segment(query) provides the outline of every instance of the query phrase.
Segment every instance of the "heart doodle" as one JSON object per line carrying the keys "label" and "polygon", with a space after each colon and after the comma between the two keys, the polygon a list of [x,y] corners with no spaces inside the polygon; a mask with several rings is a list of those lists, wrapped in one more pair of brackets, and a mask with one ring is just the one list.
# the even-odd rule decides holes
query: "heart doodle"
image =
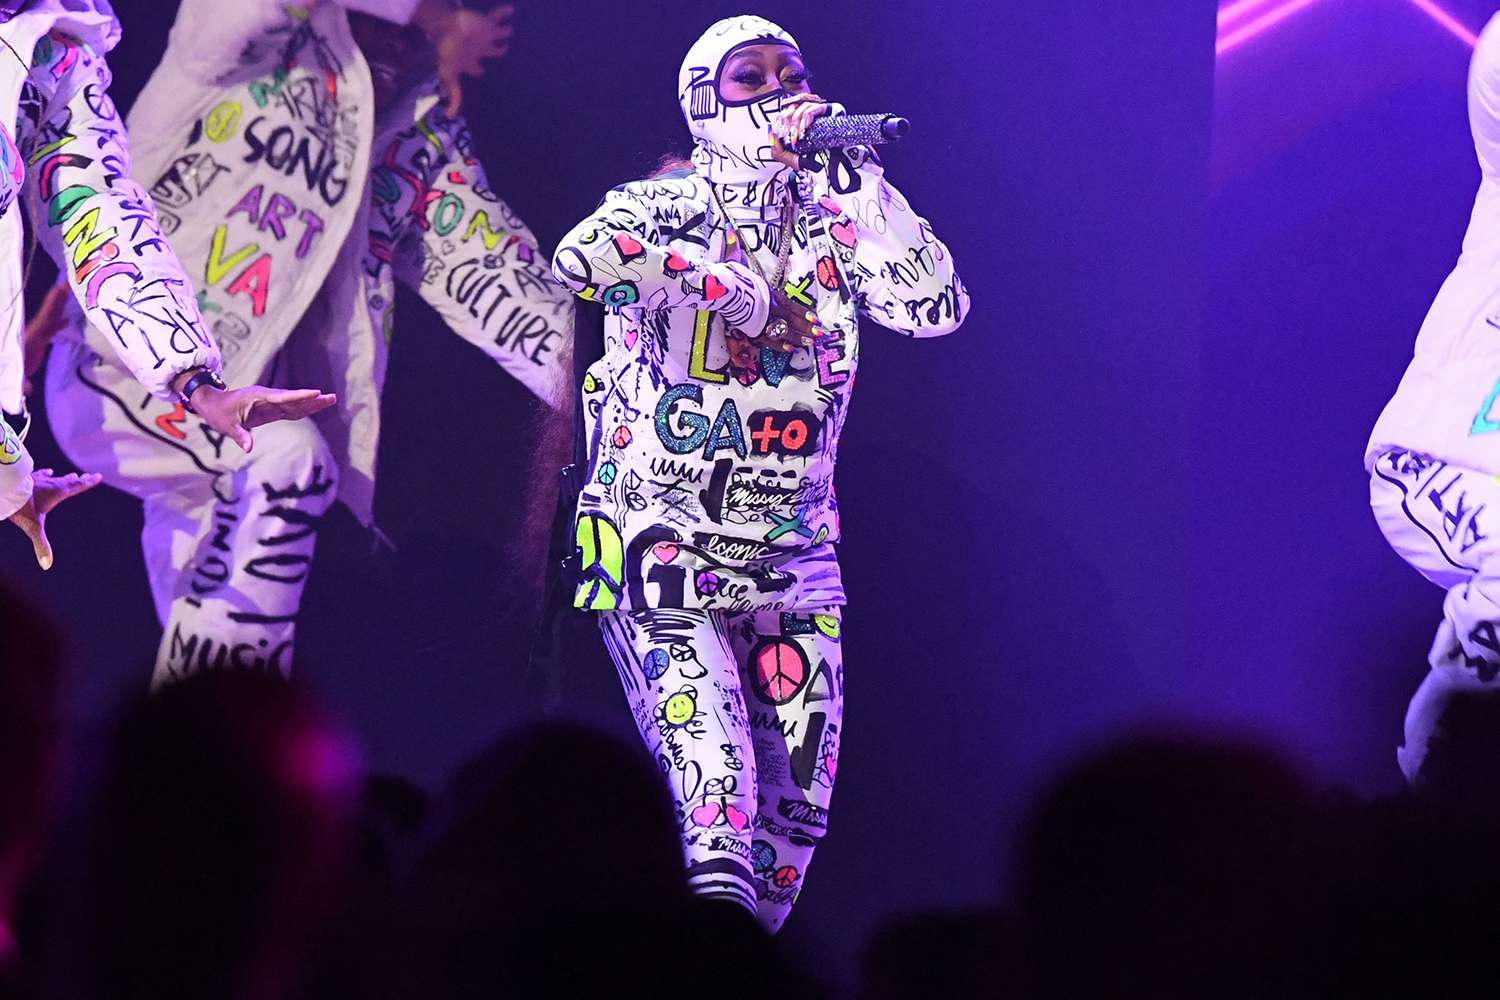
{"label": "heart doodle", "polygon": [[614,242],[620,254],[622,262],[629,262],[644,255],[644,249],[640,241],[626,234],[617,234],[614,238]]}

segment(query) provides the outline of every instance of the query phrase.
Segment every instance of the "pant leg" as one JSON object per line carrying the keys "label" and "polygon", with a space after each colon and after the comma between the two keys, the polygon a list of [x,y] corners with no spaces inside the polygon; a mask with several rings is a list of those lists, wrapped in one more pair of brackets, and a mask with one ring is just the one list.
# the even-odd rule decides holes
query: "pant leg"
{"label": "pant leg", "polygon": [[319,525],[336,497],[337,468],[326,442],[310,423],[278,422],[256,429],[253,455],[232,477],[232,498],[215,500],[192,543],[186,565],[177,575],[152,683],[155,688],[206,669],[248,669],[291,674],[296,617],[311,566]]}
{"label": "pant leg", "polygon": [[600,614],[604,642],[617,668],[638,729],[668,783],[678,811],[690,886],[697,895],[733,902],[753,913],[757,910],[755,885],[751,870],[751,841],[756,809],[756,767],[737,667],[729,646],[726,620],[722,613],[667,609]]}
{"label": "pant leg", "polygon": [[306,421],[276,423],[255,429],[255,450],[248,456],[180,407],[151,398],[123,369],[102,359],[81,342],[66,339],[56,345],[48,369],[49,416],[61,447],[79,467],[102,473],[109,484],[138,496],[145,502],[144,554],[156,609],[165,629],[152,679],[155,686],[205,668],[290,669],[295,616],[311,562],[318,522],[336,496],[336,471],[330,450],[314,426]]}
{"label": "pant leg", "polygon": [[1405,720],[1405,745],[1398,750],[1398,761],[1408,780],[1414,780],[1426,753],[1427,742],[1452,696],[1462,692],[1500,693],[1500,632],[1500,482],[1492,476],[1400,450],[1380,456],[1371,474],[1372,509],[1385,537],[1399,555],[1427,578],[1447,590],[1441,622],[1429,654],[1430,671],[1410,703]]}
{"label": "pant leg", "polygon": [[758,612],[733,617],[730,638],[749,708],[759,798],[752,854],[760,922],[773,932],[781,927],[801,889],[814,851],[826,831],[829,804],[837,770],[843,706],[841,609],[832,607],[805,613]]}

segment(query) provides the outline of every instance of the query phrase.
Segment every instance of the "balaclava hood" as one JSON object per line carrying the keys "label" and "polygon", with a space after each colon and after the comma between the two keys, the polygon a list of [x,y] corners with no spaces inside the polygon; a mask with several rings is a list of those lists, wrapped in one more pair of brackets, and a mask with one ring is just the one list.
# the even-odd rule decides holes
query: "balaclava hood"
{"label": "balaclava hood", "polygon": [[796,41],[783,28],[758,16],[743,15],[723,19],[710,26],[690,49],[681,66],[679,77],[679,102],[696,146],[692,158],[697,169],[713,183],[724,185],[765,185],[790,168],[772,158],[772,141],[768,129],[771,118],[780,110],[789,94],[780,87],[752,101],[728,104],[720,98],[717,81],[721,70],[730,55],[744,46],[779,43],[797,49]]}

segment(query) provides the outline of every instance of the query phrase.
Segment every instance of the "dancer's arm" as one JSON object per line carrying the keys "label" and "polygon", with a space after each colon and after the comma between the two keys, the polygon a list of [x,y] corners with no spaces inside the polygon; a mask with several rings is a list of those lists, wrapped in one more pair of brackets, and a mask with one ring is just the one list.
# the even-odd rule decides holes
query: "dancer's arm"
{"label": "dancer's arm", "polygon": [[[396,190],[420,186],[410,193],[426,202],[407,214],[406,235],[415,251],[415,259],[404,258],[395,272],[442,316],[450,329],[481,350],[551,407],[558,407],[571,379],[572,302],[568,293],[553,280],[534,234],[509,206],[492,191],[481,163],[459,151],[470,149],[467,125],[435,108],[426,117],[421,128],[398,139],[384,169]],[[448,154],[427,160],[420,153],[431,150],[429,137],[439,140]]]}
{"label": "dancer's arm", "polygon": [[934,234],[928,222],[916,213],[898,190],[886,180],[882,166],[868,149],[850,150],[850,155],[857,161],[858,190],[832,196],[853,220],[853,231],[840,227],[833,238],[856,241],[852,280],[859,295],[862,311],[878,324],[913,337],[934,337],[950,333],[957,329],[969,311],[969,297],[955,270],[952,254]]}
{"label": "dancer's arm", "polygon": [[731,327],[756,336],[764,328],[771,308],[768,284],[743,262],[694,263],[654,242],[661,236],[651,220],[646,202],[638,194],[654,184],[686,183],[673,181],[647,181],[623,186],[608,193],[598,209],[564,236],[553,258],[552,273],[568,289],[583,298],[616,308],[688,309],[718,312]]}
{"label": "dancer's arm", "polygon": [[89,322],[99,330],[131,373],[158,398],[171,399],[174,378],[195,368],[221,372],[220,353],[200,315],[192,286],[174,252],[159,230],[152,200],[130,176],[131,160],[123,122],[109,97],[110,74],[104,58],[72,40],[54,34],[45,44],[46,61],[33,72],[22,106],[36,108],[36,119],[22,118],[20,144],[28,164],[27,193],[38,240],[56,262]]}
{"label": "dancer's arm", "polygon": [[[20,143],[28,164],[27,195],[39,242],[53,257],[90,324],[100,332],[132,375],[157,397],[174,402],[196,372],[222,372],[220,353],[200,314],[191,282],[160,230],[151,198],[130,176],[130,152],[124,124],[108,95],[110,73],[103,57],[73,40],[54,34],[28,84],[22,103],[32,114],[23,118]],[[221,391],[206,384],[196,390],[191,401],[204,421],[248,452],[253,444],[249,428],[280,419],[298,419],[334,405],[335,397],[312,390],[284,390],[250,386]]]}

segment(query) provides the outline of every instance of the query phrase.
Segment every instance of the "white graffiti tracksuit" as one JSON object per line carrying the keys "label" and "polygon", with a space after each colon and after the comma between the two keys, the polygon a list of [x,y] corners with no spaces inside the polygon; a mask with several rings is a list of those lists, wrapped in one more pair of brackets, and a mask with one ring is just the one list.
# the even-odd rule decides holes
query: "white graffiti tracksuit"
{"label": "white graffiti tracksuit", "polygon": [[1496,18],[1483,31],[1471,64],[1468,91],[1469,116],[1482,178],[1460,259],[1439,292],[1418,335],[1414,357],[1393,397],[1376,424],[1365,455],[1375,516],[1390,545],[1424,576],[1447,590],[1443,617],[1429,655],[1431,669],[1409,706],[1398,760],[1408,779],[1415,779],[1432,733],[1453,691],[1500,690],[1500,479],[1500,244],[1500,20]]}
{"label": "white graffiti tracksuit", "polygon": [[[692,887],[701,894],[740,903],[776,930],[792,906],[815,846],[825,832],[842,719],[841,607],[845,602],[834,545],[839,536],[833,465],[858,358],[858,313],[910,336],[936,336],[956,330],[969,305],[948,251],[888,181],[870,149],[840,150],[825,170],[794,172],[771,159],[767,125],[788,94],[781,90],[750,104],[724,105],[714,83],[729,52],[757,41],[795,45],[783,30],[757,17],[736,17],[717,23],[694,45],[682,67],[679,98],[696,142],[694,169],[622,186],[564,238],[554,259],[553,274],[580,296],[606,305],[605,354],[584,377],[588,464],[575,527],[584,573],[575,604],[596,612],[640,731],[671,786],[679,812]],[[784,291],[829,331],[812,346],[784,354],[756,341],[769,316],[769,288],[749,265],[722,260],[729,225],[770,276],[782,239],[792,242]],[[783,195],[791,189],[800,205],[794,232],[782,232]]]}
{"label": "white graffiti tracksuit", "polygon": [[[15,415],[24,412],[22,268],[26,253],[21,206],[32,220],[37,240],[53,256],[81,311],[107,332],[100,346],[131,386],[131,393],[160,400],[176,399],[169,387],[174,376],[195,367],[220,368],[219,353],[201,318],[188,279],[160,229],[149,198],[128,176],[131,154],[123,123],[108,95],[111,76],[104,56],[119,39],[119,25],[105,0],[35,0],[13,17],[0,12],[0,108],[8,109],[0,124],[0,373],[0,408]],[[33,490],[31,457],[8,423],[0,420],[0,519],[8,518],[27,502]]]}
{"label": "white graffiti tracksuit", "polygon": [[108,329],[77,319],[50,359],[47,388],[56,437],[75,462],[145,500],[144,549],[156,610],[165,628],[153,681],[158,684],[204,668],[291,669],[295,621],[321,518],[337,498],[370,525],[383,383],[396,277],[410,284],[449,324],[539,396],[556,399],[570,363],[571,306],[529,230],[489,188],[464,122],[443,114],[433,73],[376,113],[370,70],[351,37],[346,7],[404,23],[416,0],[344,0],[305,7],[268,0],[183,0],[164,59],[132,109],[131,127],[158,137],[152,154],[136,163],[176,247],[196,276],[202,308],[217,335],[231,380],[326,386],[340,395],[340,405],[312,420],[258,428],[252,454],[241,454],[182,408],[157,402],[134,389],[99,346]]}

